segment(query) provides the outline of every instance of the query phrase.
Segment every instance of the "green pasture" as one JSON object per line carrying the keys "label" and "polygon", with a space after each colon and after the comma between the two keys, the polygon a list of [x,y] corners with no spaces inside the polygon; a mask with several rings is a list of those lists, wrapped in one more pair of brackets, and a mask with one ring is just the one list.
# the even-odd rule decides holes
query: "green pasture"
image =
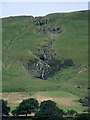
{"label": "green pasture", "polygon": [[[76,12],[68,13],[59,14],[61,13],[49,14],[43,17],[43,19],[47,19],[52,20],[46,25],[43,26],[46,27],[60,27],[61,25],[62,30],[62,34],[42,34],[37,32],[37,30],[41,27],[33,25],[34,18],[31,16],[20,16],[4,18],[2,20],[2,73],[2,92],[31,92],[39,94],[45,96],[62,98],[67,97],[72,97],[79,98],[84,97],[88,95],[88,67],[87,69],[88,63],[88,11],[80,11]],[[45,44],[45,39],[50,39],[48,38],[53,38],[54,40],[53,49],[55,50],[58,59],[62,58],[67,59],[67,58],[71,58],[75,64],[75,66],[67,68],[62,69],[55,74],[45,80],[42,80],[34,77],[24,68],[22,64],[22,60],[29,60],[35,59],[36,56],[34,54],[40,46]],[[66,109],[67,108],[74,108],[78,111],[83,111],[84,107],[79,104],[76,101],[77,105],[73,106],[62,106]]]}

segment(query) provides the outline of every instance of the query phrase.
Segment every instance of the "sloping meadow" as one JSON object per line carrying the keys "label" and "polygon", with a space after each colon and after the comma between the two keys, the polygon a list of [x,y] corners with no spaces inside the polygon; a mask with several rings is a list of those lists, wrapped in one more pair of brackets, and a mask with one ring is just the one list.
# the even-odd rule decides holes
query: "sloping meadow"
{"label": "sloping meadow", "polygon": [[[88,87],[88,11],[78,11],[80,12],[65,13],[61,14],[61,13],[50,14],[44,17],[39,17],[35,18],[31,16],[20,16],[4,18],[2,20],[2,48],[3,52],[2,59],[3,59],[2,68],[3,72],[2,73],[2,87],[3,87],[2,91],[5,92],[33,92],[35,93],[43,91],[48,93],[50,91],[65,91],[72,94],[77,96],[79,98],[86,96],[89,88]],[[41,47],[46,45],[46,40],[52,40],[53,42],[51,46],[50,47],[50,52],[48,53],[49,52],[44,53],[44,49],[42,52],[37,53],[38,49],[41,49]],[[51,76],[48,71],[52,69],[46,67],[51,65],[52,66],[51,62],[55,59],[59,60],[58,65],[54,63],[53,69],[55,66],[54,73],[53,71]],[[29,70],[25,65],[30,61],[32,61],[33,65],[29,64]],[[60,64],[61,65],[65,64],[63,63],[64,59],[66,61],[65,65],[69,65],[61,68]],[[41,64],[40,65],[37,69],[37,65],[38,65],[36,61],[37,61]],[[56,65],[60,67],[60,69],[57,69],[55,65]],[[45,73],[44,75],[46,69],[47,71],[47,75]],[[50,55],[52,55],[52,59],[50,58]],[[72,60],[68,62],[67,60],[68,60]],[[32,68],[34,72],[31,71]],[[44,77],[45,74],[47,77]],[[45,56],[49,56],[49,57],[45,57]],[[51,60],[50,62],[49,59],[51,59]],[[44,73],[43,71],[44,68]],[[46,78],[44,79],[41,78]]]}

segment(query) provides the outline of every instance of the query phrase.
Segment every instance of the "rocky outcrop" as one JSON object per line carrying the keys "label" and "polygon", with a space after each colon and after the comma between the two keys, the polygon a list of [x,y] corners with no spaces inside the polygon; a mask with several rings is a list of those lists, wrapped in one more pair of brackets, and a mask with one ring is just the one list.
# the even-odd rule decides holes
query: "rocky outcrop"
{"label": "rocky outcrop", "polygon": [[38,32],[45,34],[51,33],[54,34],[59,33],[57,34],[62,33],[62,31],[61,27],[54,28],[50,28],[45,27],[38,29]]}

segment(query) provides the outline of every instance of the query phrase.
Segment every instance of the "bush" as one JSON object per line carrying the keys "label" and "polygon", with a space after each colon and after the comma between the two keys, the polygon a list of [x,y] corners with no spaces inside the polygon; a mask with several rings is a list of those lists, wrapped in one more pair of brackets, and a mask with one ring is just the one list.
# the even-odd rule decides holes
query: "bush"
{"label": "bush", "polygon": [[82,113],[83,114],[79,114],[76,119],[77,120],[90,120],[90,114]]}
{"label": "bush", "polygon": [[65,59],[63,63],[64,68],[65,67],[74,66],[73,60],[71,59]]}

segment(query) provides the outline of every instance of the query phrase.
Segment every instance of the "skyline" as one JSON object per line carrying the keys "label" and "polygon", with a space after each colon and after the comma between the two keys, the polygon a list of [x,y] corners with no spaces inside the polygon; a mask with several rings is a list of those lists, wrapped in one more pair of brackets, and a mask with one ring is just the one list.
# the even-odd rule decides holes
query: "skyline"
{"label": "skyline", "polygon": [[89,2],[89,0],[67,0],[69,1],[65,0],[42,0],[44,1],[40,0],[1,0],[0,2]]}
{"label": "skyline", "polygon": [[32,16],[36,17],[39,16],[44,16],[51,13],[55,13],[70,12],[84,10],[88,10],[88,3],[86,2],[3,2],[1,6],[2,8],[1,14],[0,17],[1,18],[12,16],[23,16],[21,15]]}

